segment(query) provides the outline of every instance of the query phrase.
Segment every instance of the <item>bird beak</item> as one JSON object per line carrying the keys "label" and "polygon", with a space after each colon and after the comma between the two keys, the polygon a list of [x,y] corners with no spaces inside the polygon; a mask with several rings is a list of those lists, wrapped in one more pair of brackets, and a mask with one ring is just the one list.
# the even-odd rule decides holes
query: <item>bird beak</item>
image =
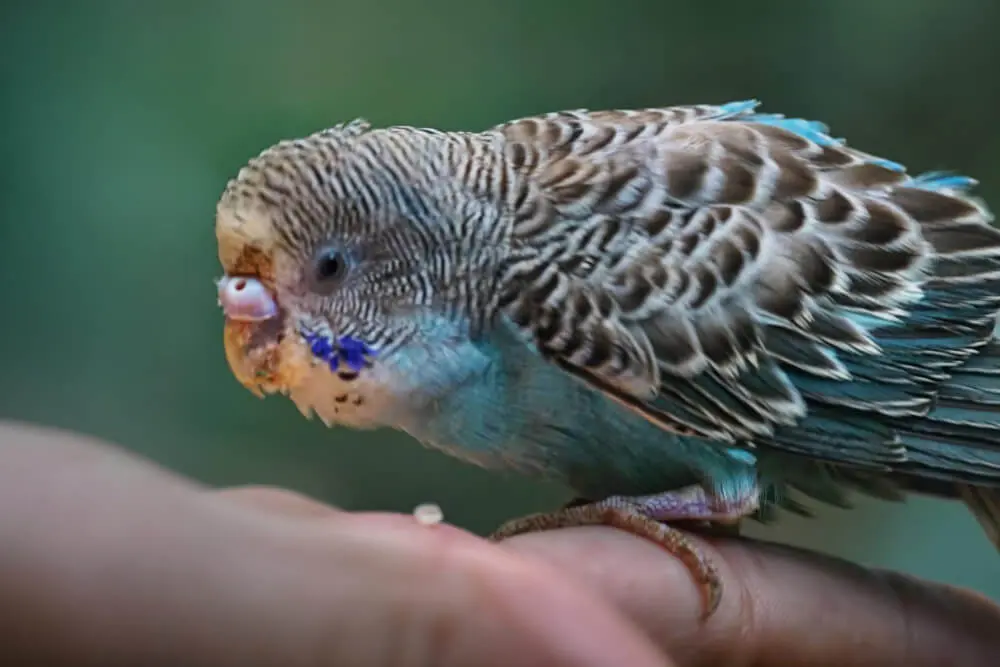
{"label": "bird beak", "polygon": [[283,316],[273,295],[258,278],[246,276],[225,276],[217,282],[218,301],[225,315],[224,344],[228,363],[237,380],[256,395],[263,396],[261,389],[270,390],[279,388],[280,347],[283,324]]}

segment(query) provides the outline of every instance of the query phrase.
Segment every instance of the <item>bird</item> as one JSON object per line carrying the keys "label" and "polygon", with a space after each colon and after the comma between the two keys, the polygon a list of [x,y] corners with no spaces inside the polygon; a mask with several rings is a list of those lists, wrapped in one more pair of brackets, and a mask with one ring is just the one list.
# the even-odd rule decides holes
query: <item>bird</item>
{"label": "bird", "polygon": [[512,519],[495,530],[490,539],[569,526],[609,525],[654,542],[684,562],[703,596],[705,617],[716,611],[723,592],[716,564],[679,526],[738,528],[745,520],[772,521],[781,511],[810,515],[809,500],[849,508],[853,492],[896,501],[918,493],[964,502],[1000,550],[1000,236],[972,178],[953,172],[910,173],[902,164],[855,148],[820,121],[762,112],[758,100],[626,110],[570,110],[527,116],[476,132],[404,126],[375,127],[362,118],[275,143],[248,161],[226,185],[216,205],[215,229],[222,274],[216,283],[227,363],[237,381],[258,396],[281,394],[331,427],[398,429],[425,445],[479,466],[563,482],[579,498],[561,508]]}

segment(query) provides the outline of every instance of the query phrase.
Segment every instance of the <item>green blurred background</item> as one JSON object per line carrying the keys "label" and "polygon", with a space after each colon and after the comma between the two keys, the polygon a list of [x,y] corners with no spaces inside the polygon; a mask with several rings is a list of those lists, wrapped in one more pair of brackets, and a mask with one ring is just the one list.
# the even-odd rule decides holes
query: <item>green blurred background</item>
{"label": "green blurred background", "polygon": [[[269,2],[264,0],[140,2],[6,2],[0,12],[0,79],[3,95],[0,149],[0,313],[0,415],[82,430],[115,441],[176,470],[215,485],[258,483],[283,485],[350,508],[409,511],[417,502],[438,501],[451,522],[483,532],[509,516],[553,506],[568,497],[565,489],[475,469],[428,451],[397,433],[332,430],[304,420],[286,400],[258,401],[232,379],[224,362],[213,280],[218,273],[213,228],[214,204],[227,179],[251,156],[278,139],[304,134],[361,115],[379,124],[410,124],[452,129],[480,129],[509,118],[563,108],[631,107],[760,98],[768,110],[825,120],[855,144],[922,170],[952,168],[980,178],[982,194],[1000,209],[1000,137],[995,120],[1000,98],[1000,4],[994,0],[860,0],[727,2],[600,1],[470,2]],[[916,498],[905,505],[861,501],[857,511],[823,510],[815,521],[787,517],[777,526],[751,529],[752,533],[980,590],[1000,600],[1000,560],[965,509],[955,504]]]}

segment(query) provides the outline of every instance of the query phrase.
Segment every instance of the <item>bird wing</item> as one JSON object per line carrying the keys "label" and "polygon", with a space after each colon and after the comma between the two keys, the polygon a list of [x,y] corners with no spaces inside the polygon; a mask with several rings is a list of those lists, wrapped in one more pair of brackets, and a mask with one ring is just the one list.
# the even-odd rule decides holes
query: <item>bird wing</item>
{"label": "bird wing", "polygon": [[542,356],[668,430],[730,442],[751,441],[794,450],[803,448],[796,435],[774,438],[778,425],[797,425],[808,415],[830,417],[809,451],[840,461],[899,457],[891,433],[861,438],[867,451],[852,453],[846,444],[855,429],[878,428],[851,414],[902,416],[926,414],[941,383],[990,336],[999,306],[1000,234],[990,227],[987,209],[965,193],[975,182],[947,174],[908,175],[901,165],[861,152],[830,136],[822,123],[756,112],[756,101],[720,105],[605,112],[571,111],[515,120],[495,128],[509,170],[512,260],[502,279],[501,307]]}

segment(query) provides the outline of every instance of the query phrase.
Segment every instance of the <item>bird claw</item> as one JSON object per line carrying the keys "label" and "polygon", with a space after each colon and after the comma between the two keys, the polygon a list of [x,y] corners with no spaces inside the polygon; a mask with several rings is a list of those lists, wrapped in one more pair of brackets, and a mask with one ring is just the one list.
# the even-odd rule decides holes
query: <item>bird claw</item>
{"label": "bird claw", "polygon": [[637,512],[621,508],[592,504],[568,508],[549,513],[534,514],[506,522],[488,538],[492,541],[500,541],[516,535],[569,527],[591,525],[605,525],[623,530],[647,539],[661,546],[684,563],[692,575],[702,594],[704,610],[703,615],[706,619],[716,611],[721,600],[722,584],[715,566],[711,559],[682,532],[668,525],[649,518]]}
{"label": "bird claw", "polygon": [[488,537],[492,541],[500,541],[516,535],[569,527],[592,525],[604,525],[620,529],[646,539],[662,547],[683,562],[691,574],[702,595],[703,601],[703,619],[710,617],[717,609],[721,601],[723,586],[716,567],[711,558],[684,533],[663,522],[674,520],[696,520],[731,526],[738,525],[739,519],[755,511],[757,506],[756,488],[749,489],[734,502],[723,504],[708,494],[698,485],[666,493],[634,498],[615,496],[602,501],[583,504],[576,500],[558,511],[530,515],[506,522]]}

